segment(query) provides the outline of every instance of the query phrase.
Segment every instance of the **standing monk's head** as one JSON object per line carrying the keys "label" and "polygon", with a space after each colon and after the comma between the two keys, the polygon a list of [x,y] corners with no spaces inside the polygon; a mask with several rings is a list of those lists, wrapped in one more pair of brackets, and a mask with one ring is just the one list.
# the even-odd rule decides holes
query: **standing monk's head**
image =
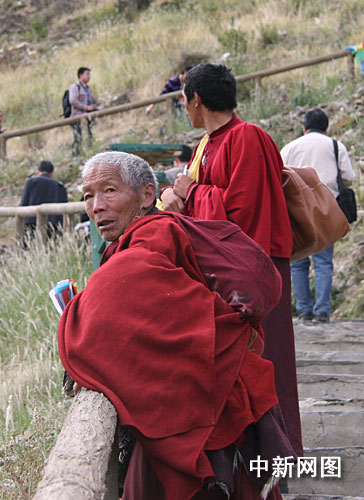
{"label": "standing monk's head", "polygon": [[102,238],[108,241],[116,241],[123,233],[135,217],[146,215],[155,204],[157,183],[154,173],[148,163],[139,157],[131,154],[119,152],[104,152],[96,155],[87,161],[82,172],[83,192],[88,216],[95,224]]}
{"label": "standing monk's head", "polygon": [[236,96],[236,80],[230,69],[220,64],[204,63],[194,67],[186,74],[183,91],[187,103],[189,103],[199,95],[202,104],[210,111],[232,111],[237,107]]}

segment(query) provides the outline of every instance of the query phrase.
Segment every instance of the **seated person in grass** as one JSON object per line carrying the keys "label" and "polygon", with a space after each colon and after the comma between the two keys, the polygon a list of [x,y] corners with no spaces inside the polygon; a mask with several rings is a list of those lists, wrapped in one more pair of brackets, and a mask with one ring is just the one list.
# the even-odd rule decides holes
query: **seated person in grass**
{"label": "seated person in grass", "polygon": [[[155,208],[156,180],[151,167],[139,157],[127,153],[107,152],[96,155],[87,162],[83,170],[83,190],[87,212],[103,238],[111,243],[104,252],[100,268],[93,273],[85,289],[73,298],[62,315],[59,328],[59,353],[65,369],[75,382],[75,392],[81,386],[104,393],[114,405],[118,414],[121,435],[129,434],[134,442],[123,486],[123,500],[259,499],[263,498],[282,499],[271,469],[260,476],[249,469],[250,459],[266,453],[269,459],[293,455],[281,421],[275,388],[272,363],[260,356],[263,347],[259,324],[252,324],[248,317],[235,311],[218,293],[209,289],[187,234],[171,215],[161,213]],[[262,276],[261,260],[257,259],[256,276]],[[256,246],[260,257],[271,263],[262,249]],[[280,300],[278,291],[273,300]],[[126,439],[120,439],[121,447]]]}

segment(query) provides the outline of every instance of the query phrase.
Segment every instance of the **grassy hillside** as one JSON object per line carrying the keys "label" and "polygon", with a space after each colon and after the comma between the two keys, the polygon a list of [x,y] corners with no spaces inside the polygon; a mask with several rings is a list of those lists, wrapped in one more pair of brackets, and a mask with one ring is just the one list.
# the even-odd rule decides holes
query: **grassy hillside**
{"label": "grassy hillside", "polygon": [[[176,73],[184,63],[206,60],[217,61],[226,53],[231,54],[225,60],[239,74],[287,63],[343,48],[348,44],[359,42],[362,36],[361,26],[364,15],[364,0],[336,2],[310,0],[254,0],[154,0],[147,9],[136,11],[129,6],[136,3],[107,0],[76,3],[49,1],[46,8],[35,0],[14,1],[0,0],[0,7],[11,5],[9,31],[2,34],[2,54],[0,51],[0,108],[4,111],[6,127],[13,129],[57,119],[61,113],[61,98],[65,89],[75,81],[77,68],[83,64],[92,68],[91,86],[99,101],[101,107],[111,105],[114,98],[133,100],[157,95],[167,78]],[[333,90],[345,77],[346,64],[344,59],[320,66],[299,70],[268,79],[264,83],[270,92],[257,109],[241,111],[253,119],[265,118],[282,110],[285,103],[286,113],[296,105],[312,104],[330,101]],[[19,186],[37,159],[47,156],[60,164],[70,157],[69,146],[72,139],[71,128],[67,127],[7,141],[10,160],[2,169],[1,185],[12,183],[5,171],[16,171]],[[98,120],[95,130],[99,148],[113,138],[132,140],[140,140],[147,135],[149,140],[159,141],[158,131],[163,120],[159,112],[166,112],[166,106],[160,105],[148,120],[142,110]],[[240,85],[239,97],[241,103],[249,102],[252,92],[252,84]],[[23,31],[19,30],[14,18],[24,13]],[[286,136],[277,139],[284,143]]]}
{"label": "grassy hillside", "polygon": [[[296,0],[156,0],[149,2],[104,0],[86,1],[0,0],[0,108],[4,113],[4,126],[13,129],[57,119],[61,112],[61,98],[65,89],[75,81],[77,68],[84,65],[92,68],[91,86],[101,107],[158,95],[165,81],[187,63],[224,60],[237,75],[331,52],[363,40],[364,0],[340,1]],[[58,318],[46,293],[57,280],[73,276],[82,289],[91,273],[89,249],[78,241],[67,239],[57,245],[25,252],[7,251],[0,257],[0,371],[2,382],[0,393],[0,499],[12,500],[31,497],[47,454],[60,428],[67,406],[60,392],[62,369],[57,355],[56,334]],[[254,100],[254,88],[251,83],[239,84],[239,115],[262,126],[272,135],[280,147],[300,133],[302,117],[308,106],[323,105],[330,116],[331,133],[345,142],[355,163],[358,179],[356,186],[358,197],[364,199],[360,186],[363,182],[364,162],[363,127],[364,83],[357,69],[355,83],[348,80],[345,59],[264,79],[261,100]],[[78,197],[79,168],[87,156],[102,149],[111,142],[186,142],[192,145],[197,141],[187,123],[172,121],[167,104],[160,104],[146,118],[144,109],[97,120],[95,127],[96,143],[82,157],[72,159],[70,153],[72,133],[69,127],[8,140],[9,159],[0,163],[0,197],[8,204],[16,204],[27,175],[33,172],[42,158],[55,162],[58,178],[66,183],[74,200]],[[364,316],[363,221],[359,221],[345,240],[338,245],[333,302],[339,316]],[[12,230],[11,221],[0,220],[0,233],[8,236]]]}

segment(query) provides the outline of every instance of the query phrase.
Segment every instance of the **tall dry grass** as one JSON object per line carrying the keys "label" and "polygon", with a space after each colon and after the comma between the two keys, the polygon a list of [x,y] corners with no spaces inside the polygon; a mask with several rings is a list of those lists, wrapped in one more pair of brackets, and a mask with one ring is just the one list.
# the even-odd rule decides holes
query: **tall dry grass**
{"label": "tall dry grass", "polygon": [[67,277],[73,277],[77,281],[80,288],[84,287],[92,271],[90,249],[86,243],[74,237],[65,237],[56,241],[51,241],[45,246],[31,245],[28,250],[13,248],[1,256],[0,265],[0,287],[1,291],[0,314],[0,498],[9,499],[29,498],[40,476],[44,460],[58,433],[69,404],[61,393],[63,369],[59,360],[57,345],[57,331],[59,316],[49,299],[48,292],[56,282]]}

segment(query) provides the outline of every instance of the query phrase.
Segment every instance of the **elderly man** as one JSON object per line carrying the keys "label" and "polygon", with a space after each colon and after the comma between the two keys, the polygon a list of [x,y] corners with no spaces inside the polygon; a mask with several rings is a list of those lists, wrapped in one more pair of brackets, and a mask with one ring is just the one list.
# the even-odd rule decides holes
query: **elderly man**
{"label": "elderly man", "polygon": [[[123,500],[163,500],[220,499],[224,498],[258,500],[262,489],[265,498],[273,500],[282,498],[272,477],[272,470],[250,471],[249,460],[264,455],[269,459],[293,455],[280,417],[271,362],[260,358],[261,346],[258,324],[245,315],[238,313],[217,293],[208,288],[187,234],[172,216],[160,213],[155,209],[156,183],[152,169],[143,159],[125,153],[108,152],[96,155],[87,162],[83,171],[83,189],[87,212],[97,227],[102,237],[111,243],[104,253],[100,268],[93,273],[85,289],[72,300],[62,316],[59,329],[59,352],[66,371],[78,385],[102,392],[111,400],[117,410],[123,437],[127,431],[135,441],[124,485]],[[261,262],[271,262],[257,245],[258,257],[256,266],[257,278],[273,271]]]}

